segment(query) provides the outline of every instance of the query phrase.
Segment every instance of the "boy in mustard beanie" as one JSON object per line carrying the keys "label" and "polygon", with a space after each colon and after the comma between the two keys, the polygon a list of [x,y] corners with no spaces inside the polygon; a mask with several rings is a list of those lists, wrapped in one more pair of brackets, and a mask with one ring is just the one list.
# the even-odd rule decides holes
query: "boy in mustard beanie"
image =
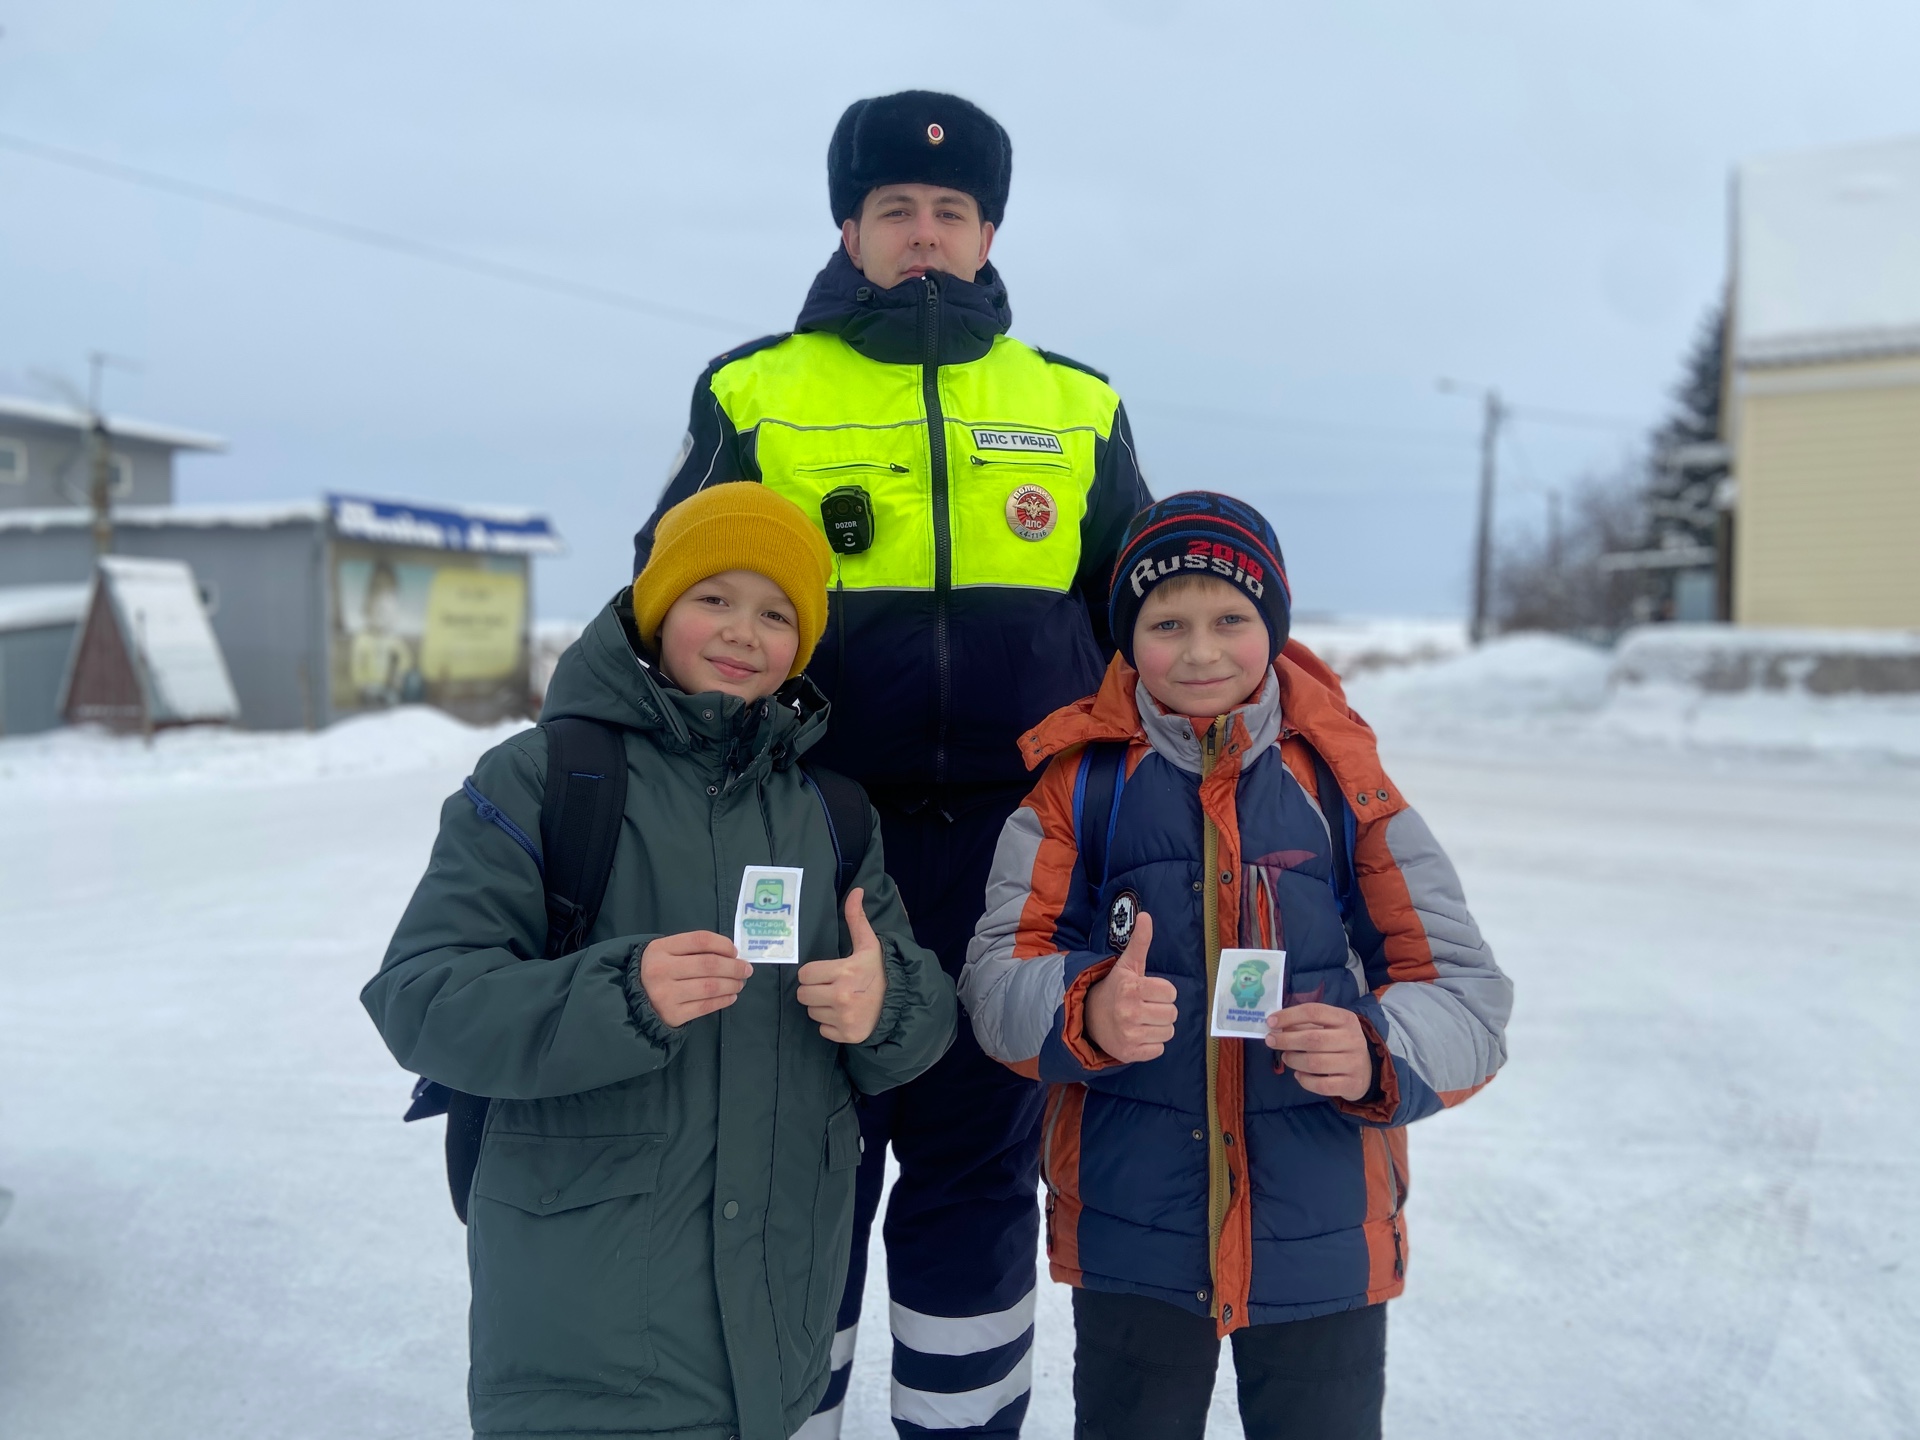
{"label": "boy in mustard beanie", "polygon": [[[722,484],[696,494],[663,516],[649,564],[560,659],[539,725],[490,750],[444,812],[430,865],[363,1000],[397,1060],[483,1114],[476,1168],[458,1174],[450,1111],[449,1174],[471,1233],[470,1408],[474,1431],[491,1436],[587,1434],[788,1440],[827,1387],[835,1312],[847,1269],[860,1139],[853,1094],[881,1092],[923,1073],[945,1052],[956,1026],[952,982],[917,944],[883,862],[878,822],[857,786],[800,764],[826,727],[826,702],[801,672],[824,628],[830,553],[819,527],[791,502],[758,484]],[[551,890],[595,808],[613,763],[578,764],[581,725],[609,733],[625,768],[624,797],[604,897],[589,923]]]}

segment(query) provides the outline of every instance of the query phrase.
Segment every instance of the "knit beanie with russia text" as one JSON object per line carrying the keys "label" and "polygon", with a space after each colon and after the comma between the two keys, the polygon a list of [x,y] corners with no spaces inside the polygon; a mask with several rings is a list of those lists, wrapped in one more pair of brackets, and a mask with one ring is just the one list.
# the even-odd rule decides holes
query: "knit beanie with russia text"
{"label": "knit beanie with russia text", "polygon": [[1113,638],[1123,657],[1133,664],[1133,628],[1146,595],[1157,585],[1177,575],[1214,577],[1237,587],[1256,605],[1268,630],[1270,664],[1284,646],[1289,631],[1291,596],[1280,545],[1272,527],[1256,509],[1224,494],[1190,490],[1158,500],[1135,516],[1127,528],[1112,579],[1109,617]]}

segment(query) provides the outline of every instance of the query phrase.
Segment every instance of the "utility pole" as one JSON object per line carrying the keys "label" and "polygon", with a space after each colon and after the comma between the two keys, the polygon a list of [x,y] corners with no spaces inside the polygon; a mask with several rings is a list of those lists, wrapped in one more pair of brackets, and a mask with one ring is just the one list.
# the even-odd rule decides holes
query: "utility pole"
{"label": "utility pole", "polygon": [[[34,371],[36,378],[62,396],[84,416],[84,450],[87,476],[86,499],[92,518],[91,530],[96,557],[112,553],[112,506],[114,469],[110,430],[102,407],[105,370],[112,367],[135,372],[140,368],[136,362],[97,349],[88,353],[89,383],[85,395],[61,375]],[[75,494],[62,477],[62,487]]]}
{"label": "utility pole", "polygon": [[92,515],[92,535],[96,557],[107,555],[112,551],[112,526],[111,513],[113,469],[110,433],[102,409],[103,374],[108,365],[128,363],[97,349],[88,354],[90,376],[86,410],[89,483],[89,502]]}
{"label": "utility pole", "polygon": [[1441,379],[1438,386],[1444,392],[1480,394],[1483,399],[1483,421],[1480,482],[1477,511],[1470,638],[1474,645],[1480,645],[1487,636],[1491,593],[1493,507],[1495,496],[1498,434],[1509,413],[1497,390]]}

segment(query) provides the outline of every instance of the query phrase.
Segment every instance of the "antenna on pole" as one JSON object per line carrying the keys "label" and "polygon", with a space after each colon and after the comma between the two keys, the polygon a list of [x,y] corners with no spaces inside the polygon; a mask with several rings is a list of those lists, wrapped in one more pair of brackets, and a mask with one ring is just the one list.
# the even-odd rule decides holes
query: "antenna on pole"
{"label": "antenna on pole", "polygon": [[1442,392],[1480,395],[1483,401],[1483,427],[1481,445],[1481,468],[1476,523],[1470,639],[1476,647],[1486,639],[1489,621],[1492,556],[1492,521],[1496,487],[1497,445],[1499,431],[1511,412],[1496,389],[1441,378],[1437,383]]}
{"label": "antenna on pole", "polygon": [[112,521],[111,517],[113,462],[110,432],[102,406],[105,371],[110,367],[135,372],[139,366],[133,361],[99,350],[88,352],[89,382],[85,408],[88,454],[89,502],[92,513],[92,534],[96,556],[104,556],[112,550]]}

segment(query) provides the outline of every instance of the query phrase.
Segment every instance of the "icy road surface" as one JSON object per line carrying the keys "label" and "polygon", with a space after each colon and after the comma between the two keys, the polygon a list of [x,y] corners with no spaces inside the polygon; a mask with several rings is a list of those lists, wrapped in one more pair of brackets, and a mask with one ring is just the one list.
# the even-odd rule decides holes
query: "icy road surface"
{"label": "icy road surface", "polygon": [[[1900,766],[1640,750],[1548,730],[1469,758],[1441,752],[1402,714],[1389,761],[1459,862],[1472,903],[1519,987],[1510,1066],[1465,1109],[1415,1128],[1410,1293],[1392,1312],[1388,1433],[1395,1437],[1887,1437],[1920,1435],[1919,1153],[1909,1120],[1920,1061],[1920,771]],[[17,1197],[0,1230],[0,1435],[32,1440],[427,1439],[464,1435],[464,1234],[447,1207],[436,1127],[399,1124],[406,1086],[355,999],[424,862],[439,808],[487,737],[417,712],[303,736],[168,736],[154,749],[78,736],[0,742],[0,1182]],[[1043,1281],[1031,1437],[1069,1436],[1071,1337],[1065,1291]],[[884,1336],[869,1326],[861,1344],[848,1435],[887,1437]],[[1238,1434],[1225,1365],[1211,1433]]]}

